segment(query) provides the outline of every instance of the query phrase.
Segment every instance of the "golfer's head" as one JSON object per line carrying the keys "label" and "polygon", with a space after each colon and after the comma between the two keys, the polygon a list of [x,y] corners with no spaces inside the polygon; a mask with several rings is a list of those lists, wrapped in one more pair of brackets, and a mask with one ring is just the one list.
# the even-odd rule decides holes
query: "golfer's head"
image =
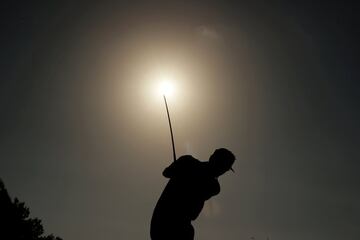
{"label": "golfer's head", "polygon": [[232,169],[232,166],[235,160],[235,158],[234,154],[230,151],[224,148],[219,148],[221,149],[216,149],[214,153],[210,156],[209,161],[211,167],[212,167],[215,177],[217,177]]}

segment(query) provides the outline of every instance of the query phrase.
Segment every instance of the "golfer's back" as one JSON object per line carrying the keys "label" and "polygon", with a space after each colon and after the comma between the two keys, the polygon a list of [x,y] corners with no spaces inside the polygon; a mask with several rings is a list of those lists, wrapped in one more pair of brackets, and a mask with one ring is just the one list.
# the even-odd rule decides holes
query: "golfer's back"
{"label": "golfer's back", "polygon": [[154,211],[151,223],[151,236],[153,240],[168,239],[180,239],[182,240],[193,239],[194,231],[191,225],[191,221],[197,218],[203,207],[204,201],[220,192],[220,187],[218,182],[215,178],[211,178],[208,170],[207,163],[199,161],[191,156],[187,155],[181,157],[164,170],[163,175],[170,179],[165,188],[158,201]]}

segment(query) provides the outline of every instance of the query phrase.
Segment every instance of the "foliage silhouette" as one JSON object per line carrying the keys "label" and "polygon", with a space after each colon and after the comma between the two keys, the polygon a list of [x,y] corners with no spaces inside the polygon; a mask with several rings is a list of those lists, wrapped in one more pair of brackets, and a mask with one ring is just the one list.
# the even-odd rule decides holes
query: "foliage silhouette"
{"label": "foliage silhouette", "polygon": [[30,212],[29,207],[26,207],[24,202],[20,202],[16,197],[13,202],[0,178],[0,239],[3,240],[62,240],[62,239],[51,234],[49,235],[44,235],[44,229],[41,223],[41,220],[37,218],[29,218]]}
{"label": "foliage silhouette", "polygon": [[152,240],[194,240],[194,229],[190,222],[198,217],[204,205],[205,201],[220,193],[220,185],[218,181],[218,177],[230,170],[236,157],[227,149],[222,148],[216,150],[211,156],[208,162],[202,162],[189,155],[182,156],[163,171],[163,176],[170,179],[159,199],[154,210],[151,222],[150,236]]}

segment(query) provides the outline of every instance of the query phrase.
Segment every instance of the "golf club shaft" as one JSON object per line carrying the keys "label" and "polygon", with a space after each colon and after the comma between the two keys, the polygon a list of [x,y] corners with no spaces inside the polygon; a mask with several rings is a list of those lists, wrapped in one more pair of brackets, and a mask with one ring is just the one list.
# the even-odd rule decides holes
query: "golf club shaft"
{"label": "golf club shaft", "polygon": [[171,122],[170,116],[167,103],[166,97],[164,94],[163,96],[166,108],[167,114],[170,130],[172,143],[173,157],[174,163],[176,160],[175,144],[174,141],[173,132]]}

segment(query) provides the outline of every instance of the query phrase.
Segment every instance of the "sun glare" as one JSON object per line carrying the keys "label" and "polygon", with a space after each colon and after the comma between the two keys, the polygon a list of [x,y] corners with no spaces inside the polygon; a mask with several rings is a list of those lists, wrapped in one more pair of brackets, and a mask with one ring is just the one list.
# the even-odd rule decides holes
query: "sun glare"
{"label": "sun glare", "polygon": [[168,76],[164,76],[164,75],[159,78],[159,84],[158,89],[159,93],[166,96],[170,96],[174,94],[175,86],[174,88],[173,78]]}
{"label": "sun glare", "polygon": [[160,83],[159,90],[161,94],[166,96],[170,96],[172,95],[174,91],[174,87],[172,83],[169,81],[163,81]]}

